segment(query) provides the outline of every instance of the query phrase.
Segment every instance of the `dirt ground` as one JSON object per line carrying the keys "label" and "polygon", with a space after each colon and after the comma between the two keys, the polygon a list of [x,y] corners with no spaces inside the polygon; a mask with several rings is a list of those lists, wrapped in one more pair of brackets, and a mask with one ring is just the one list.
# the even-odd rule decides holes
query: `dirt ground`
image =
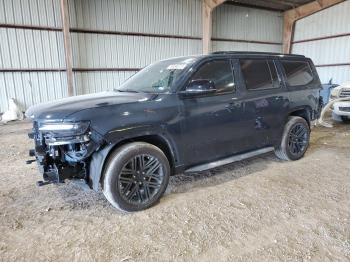
{"label": "dirt ground", "polygon": [[0,125],[0,261],[191,261],[287,261],[350,261],[350,125],[339,124],[336,128],[328,129],[320,127],[313,129],[311,145],[304,159],[294,162],[281,162],[272,154],[218,168],[209,172],[193,175],[181,175],[172,177],[166,194],[158,205],[145,211],[127,215],[119,213],[110,206],[101,193],[83,190],[73,183],[62,185],[50,185],[39,188],[34,184],[40,177],[35,164],[26,165],[27,154],[33,143],[25,136],[31,125],[25,122]]}

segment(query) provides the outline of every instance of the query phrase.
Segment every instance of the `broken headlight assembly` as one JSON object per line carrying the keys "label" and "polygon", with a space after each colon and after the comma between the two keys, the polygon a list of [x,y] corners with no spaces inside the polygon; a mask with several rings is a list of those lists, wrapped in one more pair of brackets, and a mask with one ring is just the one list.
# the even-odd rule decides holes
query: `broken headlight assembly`
{"label": "broken headlight assembly", "polygon": [[45,139],[45,143],[50,146],[55,145],[61,145],[79,143],[88,142],[90,139],[88,129],[89,131],[90,122],[86,121],[79,122],[53,122],[43,123],[39,126],[39,130],[43,135]]}

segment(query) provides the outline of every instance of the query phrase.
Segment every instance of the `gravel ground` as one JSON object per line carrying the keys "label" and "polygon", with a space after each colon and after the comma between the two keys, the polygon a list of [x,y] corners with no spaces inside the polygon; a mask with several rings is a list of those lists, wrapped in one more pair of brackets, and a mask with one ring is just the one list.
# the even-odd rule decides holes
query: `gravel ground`
{"label": "gravel ground", "polygon": [[122,214],[113,209],[100,193],[83,190],[73,183],[62,185],[50,185],[39,188],[34,185],[40,178],[35,164],[26,165],[27,153],[33,144],[25,135],[30,128],[30,124],[24,122],[0,125],[0,261],[7,261],[155,261],[270,261],[274,260],[321,261],[350,261],[350,125],[338,124],[334,129],[315,128],[312,133],[311,145],[304,159],[294,162],[281,162],[272,154],[233,164],[200,174],[192,175],[181,175],[172,177],[166,193],[159,204],[148,210],[128,215]]}

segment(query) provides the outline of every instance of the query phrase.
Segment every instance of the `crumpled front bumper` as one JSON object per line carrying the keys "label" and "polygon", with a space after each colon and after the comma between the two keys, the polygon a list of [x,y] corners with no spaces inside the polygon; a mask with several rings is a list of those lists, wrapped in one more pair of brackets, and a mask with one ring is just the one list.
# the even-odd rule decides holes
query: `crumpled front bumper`
{"label": "crumpled front bumper", "polygon": [[34,121],[32,132],[28,134],[29,138],[33,139],[34,141],[35,148],[29,151],[29,156],[35,157],[35,160],[30,160],[26,163],[36,162],[38,166],[39,170],[43,177],[43,181],[39,181],[37,185],[41,185],[53,183],[62,183],[67,179],[84,179],[88,181],[89,164],[91,155],[99,146],[90,136],[88,141],[84,141],[76,142],[79,140],[71,139],[64,144],[64,140],[60,140],[60,143],[53,142],[46,136],[42,133],[38,131],[37,125]]}
{"label": "crumpled front bumper", "polygon": [[43,180],[38,182],[38,185],[41,185],[53,183],[63,183],[65,179],[74,179],[72,178],[85,179],[87,171],[85,168],[86,164],[82,161],[72,162],[63,161],[65,160],[61,156],[63,148],[61,147],[46,147],[42,145],[38,145],[37,141],[35,141],[35,149],[29,150],[29,156],[35,157],[35,160],[26,161],[28,164],[32,162],[36,162],[40,173],[41,173]]}

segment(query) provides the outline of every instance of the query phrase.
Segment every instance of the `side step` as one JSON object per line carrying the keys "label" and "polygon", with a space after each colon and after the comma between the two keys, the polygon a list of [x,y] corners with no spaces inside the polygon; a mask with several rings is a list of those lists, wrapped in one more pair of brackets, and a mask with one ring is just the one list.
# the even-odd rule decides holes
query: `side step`
{"label": "side step", "polygon": [[185,173],[193,173],[205,171],[211,169],[228,164],[246,159],[263,154],[270,152],[274,150],[274,147],[267,147],[258,150],[252,151],[242,154],[236,155],[226,158],[212,162],[192,167],[192,168],[185,170]]}

